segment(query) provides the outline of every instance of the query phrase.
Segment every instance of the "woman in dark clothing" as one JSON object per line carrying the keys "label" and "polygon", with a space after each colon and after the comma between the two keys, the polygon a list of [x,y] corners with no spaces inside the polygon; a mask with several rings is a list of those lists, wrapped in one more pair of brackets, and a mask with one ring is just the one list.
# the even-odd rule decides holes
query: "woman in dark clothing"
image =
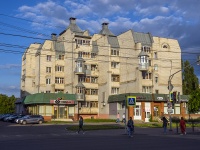
{"label": "woman in dark clothing", "polygon": [[83,127],[83,117],[81,115],[79,118],[79,128],[77,132],[79,135],[80,130],[82,130],[84,135],[84,132],[85,134]]}

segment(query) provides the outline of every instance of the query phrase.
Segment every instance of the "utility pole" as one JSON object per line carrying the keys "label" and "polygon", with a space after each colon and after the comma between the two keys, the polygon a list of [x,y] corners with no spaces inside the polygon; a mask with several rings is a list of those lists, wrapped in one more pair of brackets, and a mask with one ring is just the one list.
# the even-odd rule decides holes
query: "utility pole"
{"label": "utility pole", "polygon": [[[182,72],[182,67],[181,69],[169,76],[168,84],[169,94],[169,99],[168,103],[169,103],[171,109],[172,109],[171,94],[172,88],[173,90],[173,86],[171,82],[171,81],[174,75],[180,72],[181,70]],[[186,68],[197,63],[198,65],[200,62],[200,56],[198,56],[198,60],[196,61],[190,65],[185,67]],[[168,130],[172,131],[172,124],[171,115],[171,111],[169,111],[170,121],[170,129]]]}

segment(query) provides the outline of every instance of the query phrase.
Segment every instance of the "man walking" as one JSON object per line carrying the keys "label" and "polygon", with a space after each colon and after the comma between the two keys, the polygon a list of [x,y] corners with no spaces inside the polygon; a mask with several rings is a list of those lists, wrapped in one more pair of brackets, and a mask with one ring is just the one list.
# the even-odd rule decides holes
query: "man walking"
{"label": "man walking", "polygon": [[133,137],[132,134],[133,136],[134,128],[134,123],[132,119],[132,117],[130,117],[130,119],[128,121],[127,125],[128,129],[128,133],[129,137]]}

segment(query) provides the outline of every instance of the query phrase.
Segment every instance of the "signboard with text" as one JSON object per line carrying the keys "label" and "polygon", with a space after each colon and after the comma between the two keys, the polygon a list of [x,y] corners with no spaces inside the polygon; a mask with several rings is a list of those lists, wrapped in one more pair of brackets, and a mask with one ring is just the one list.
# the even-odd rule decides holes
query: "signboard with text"
{"label": "signboard with text", "polygon": [[[50,100],[50,104],[75,104],[75,101],[73,100]],[[59,102],[58,103],[58,101],[59,101]]]}

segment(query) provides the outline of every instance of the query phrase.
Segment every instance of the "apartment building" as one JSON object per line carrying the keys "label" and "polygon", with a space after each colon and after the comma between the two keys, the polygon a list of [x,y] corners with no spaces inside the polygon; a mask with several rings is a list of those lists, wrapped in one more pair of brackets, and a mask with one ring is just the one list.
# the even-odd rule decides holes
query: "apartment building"
{"label": "apartment building", "polygon": [[[174,39],[153,36],[149,33],[136,32],[132,29],[118,35],[114,35],[109,28],[107,23],[102,23],[102,29],[96,34],[90,35],[88,30],[82,31],[76,23],[76,18],[69,18],[70,23],[68,27],[58,35],[53,33],[51,39],[47,40],[42,44],[38,43],[31,44],[22,57],[21,93],[21,98],[38,93],[57,93],[61,92],[67,94],[76,94],[76,104],[73,108],[74,110],[73,114],[75,119],[80,115],[86,118],[88,117],[103,118],[115,118],[118,111],[121,115],[123,112],[130,113],[122,106],[122,102],[116,102],[115,105],[108,102],[109,96],[129,93],[150,94],[169,94],[168,85],[169,76],[181,69],[181,50],[178,41]],[[182,77],[181,72],[175,75],[172,80],[173,90],[182,93]],[[142,112],[144,108],[148,106],[153,109],[149,101],[145,105],[137,101],[139,112]],[[52,115],[56,115],[53,110],[55,110],[57,105],[52,104]],[[40,107],[45,107],[38,105],[34,113],[39,113]],[[167,105],[167,98],[163,99],[162,106]],[[64,106],[65,111],[61,113],[66,113],[69,108]],[[28,111],[33,105],[26,105]],[[69,116],[63,115],[68,118]]]}

